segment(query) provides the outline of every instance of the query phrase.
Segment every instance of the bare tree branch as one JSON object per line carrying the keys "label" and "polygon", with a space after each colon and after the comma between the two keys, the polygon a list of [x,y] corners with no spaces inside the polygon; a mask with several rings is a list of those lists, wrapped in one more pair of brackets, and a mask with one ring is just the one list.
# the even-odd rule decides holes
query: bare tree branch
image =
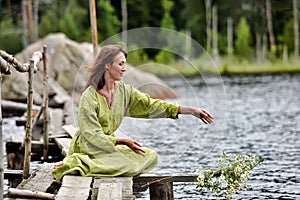
{"label": "bare tree branch", "polygon": [[[1,63],[1,71],[3,67],[4,65],[5,67],[8,63],[10,68],[11,66],[15,68],[17,71],[22,72],[28,72],[29,70],[29,63],[22,64],[11,55],[10,55],[4,51],[0,50],[0,57],[6,61],[7,63],[0,61]],[[38,66],[37,68],[38,63],[42,60],[42,53],[38,51],[36,51],[35,53],[34,51],[32,58],[34,65],[34,72],[38,71]],[[6,69],[8,69],[6,68],[4,67]]]}
{"label": "bare tree branch", "polygon": [[8,75],[11,74],[10,68],[13,66],[11,65],[0,56],[0,67],[1,73]]}

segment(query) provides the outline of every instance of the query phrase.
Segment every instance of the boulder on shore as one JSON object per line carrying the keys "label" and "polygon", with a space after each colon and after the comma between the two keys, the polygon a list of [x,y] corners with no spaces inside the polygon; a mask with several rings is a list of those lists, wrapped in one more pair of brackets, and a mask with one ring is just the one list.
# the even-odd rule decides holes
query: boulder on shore
{"label": "boulder on shore", "polygon": [[[25,48],[24,50],[15,56],[18,61],[22,63],[27,63],[35,51],[42,51],[43,45],[47,45],[47,60],[49,83],[49,94],[54,104],[63,104],[68,98],[72,96],[75,103],[78,103],[82,90],[85,84],[86,74],[84,68],[92,63],[93,55],[92,48],[92,44],[88,43],[78,43],[69,39],[62,33],[57,33],[53,34],[50,34]],[[147,93],[154,98],[175,98],[176,96],[168,86],[160,79],[156,76],[131,67],[127,65],[128,69],[123,81],[130,84],[143,92]],[[12,74],[3,78],[2,91],[2,98],[4,99],[25,102],[27,97],[27,88],[28,74],[18,72],[14,69],[11,69]],[[43,66],[41,61],[39,67],[39,71],[35,73],[33,87],[33,98],[35,104],[42,104],[43,84]]]}

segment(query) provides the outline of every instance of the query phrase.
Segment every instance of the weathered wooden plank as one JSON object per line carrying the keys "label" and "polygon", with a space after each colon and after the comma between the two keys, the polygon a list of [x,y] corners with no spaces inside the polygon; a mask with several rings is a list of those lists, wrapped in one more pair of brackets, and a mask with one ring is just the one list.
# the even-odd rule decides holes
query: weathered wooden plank
{"label": "weathered wooden plank", "polygon": [[[81,187],[85,188],[86,187],[90,188],[91,186],[91,182],[92,184],[93,177],[87,177],[71,175],[65,175],[63,178],[62,186],[75,187]],[[75,183],[77,184],[74,184]]]}
{"label": "weathered wooden plank", "polygon": [[71,141],[71,138],[54,138],[55,143],[56,143],[61,150],[61,154],[64,156],[67,156],[69,149]]}
{"label": "weathered wooden plank", "polygon": [[198,174],[172,174],[168,175],[160,174],[143,174],[137,177],[133,177],[133,182],[136,183],[140,184],[144,184],[148,183],[148,185],[158,182],[162,183],[171,182],[193,182],[197,181]]}
{"label": "weathered wooden plank", "polygon": [[143,189],[147,189],[149,186],[150,200],[158,200],[156,199],[165,200],[172,200],[174,199],[173,188],[173,182],[195,182],[197,179],[198,174],[172,174],[168,175],[164,174],[143,174],[138,177],[134,177],[133,180],[134,184],[134,188],[139,191],[142,191]]}
{"label": "weathered wooden plank", "polygon": [[101,183],[98,188],[98,191],[97,200],[122,200],[122,183]]}
{"label": "weathered wooden plank", "polygon": [[62,129],[64,116],[63,113],[62,109],[49,109],[50,120],[49,129],[49,135],[51,135],[60,134],[64,132]]}
{"label": "weathered wooden plank", "polygon": [[5,169],[4,172],[4,179],[22,179],[23,170],[11,170]]}
{"label": "weathered wooden plank", "polygon": [[73,138],[75,134],[78,129],[79,128],[77,128],[73,125],[71,124],[66,125],[62,126],[62,129],[67,132],[67,134]]}
{"label": "weathered wooden plank", "polygon": [[43,163],[43,165],[39,167],[36,171],[33,172],[29,178],[23,181],[22,182],[17,188],[18,189],[24,189],[31,190],[35,191],[46,192],[47,188],[50,186],[54,179],[51,173],[53,169],[54,165],[54,163]]}
{"label": "weathered wooden plank", "polygon": [[55,199],[58,200],[85,200],[89,199],[91,190],[91,186],[93,178],[91,177],[74,176],[70,175],[65,175],[62,181],[62,185],[58,192]]}
{"label": "weathered wooden plank", "polygon": [[57,200],[85,200],[89,199],[90,192],[90,188],[80,188],[66,187],[62,187],[58,192],[58,193],[55,198]]}
{"label": "weathered wooden plank", "polygon": [[[27,108],[27,104],[25,103],[21,103],[2,99],[1,102],[1,106],[3,111],[3,115],[6,116],[10,116],[11,114],[20,116],[24,115],[25,112],[26,114]],[[33,109],[34,111],[38,111],[40,108],[40,106],[33,105]]]}
{"label": "weathered wooden plank", "polygon": [[[133,187],[132,177],[94,177],[94,180],[92,194],[91,200],[95,200],[98,198],[99,192],[100,192],[101,195],[104,192],[99,191],[99,187],[100,185],[105,184],[115,184],[113,183],[121,184],[122,188],[121,186],[122,199],[125,200],[131,200],[135,199],[134,195],[133,194]],[[113,188],[113,185],[112,186]]]}

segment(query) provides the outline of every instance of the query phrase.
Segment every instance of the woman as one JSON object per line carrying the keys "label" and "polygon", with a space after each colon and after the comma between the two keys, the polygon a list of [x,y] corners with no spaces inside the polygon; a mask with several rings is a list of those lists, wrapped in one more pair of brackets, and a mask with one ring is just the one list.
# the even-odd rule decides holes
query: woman
{"label": "woman", "polygon": [[93,65],[90,69],[86,89],[83,93],[80,100],[78,114],[78,121],[79,129],[73,138],[70,146],[69,155],[63,160],[62,164],[56,167],[51,174],[59,181],[65,174],[80,174],[83,176],[135,176],[149,171],[154,168],[157,163],[157,153],[149,148],[144,147],[136,141],[131,139],[115,137],[114,133],[120,125],[124,116],[140,118],[153,118],[164,117],[177,119],[179,114],[190,114],[201,119],[205,124],[213,122],[213,117],[205,110],[192,107],[180,106],[178,104],[150,98],[149,95],[142,93],[130,86],[120,81],[126,71],[126,63],[127,53],[124,45],[120,44],[116,45],[109,45],[102,47]]}

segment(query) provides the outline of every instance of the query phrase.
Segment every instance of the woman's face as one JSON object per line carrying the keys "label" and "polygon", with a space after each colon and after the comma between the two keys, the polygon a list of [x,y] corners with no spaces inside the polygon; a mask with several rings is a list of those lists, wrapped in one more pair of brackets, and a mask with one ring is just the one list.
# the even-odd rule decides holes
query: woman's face
{"label": "woman's face", "polygon": [[126,71],[126,59],[124,54],[122,53],[121,53],[117,55],[114,60],[111,64],[107,65],[106,72],[107,74],[112,80],[117,81],[121,80],[123,76]]}

